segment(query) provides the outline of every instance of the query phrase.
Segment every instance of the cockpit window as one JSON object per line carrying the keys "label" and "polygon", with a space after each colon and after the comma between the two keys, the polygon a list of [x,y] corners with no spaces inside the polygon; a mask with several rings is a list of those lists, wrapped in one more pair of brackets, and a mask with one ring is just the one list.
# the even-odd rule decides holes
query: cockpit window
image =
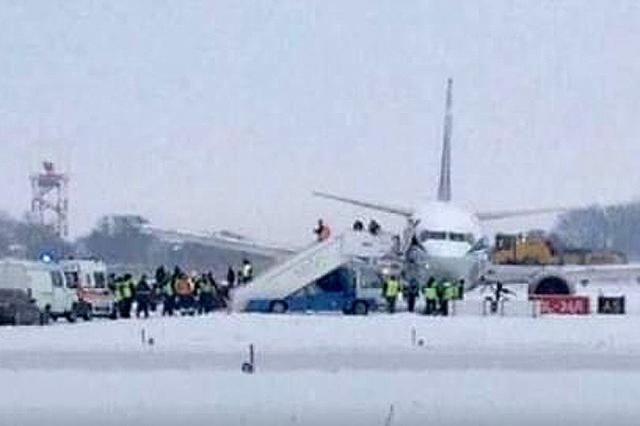
{"label": "cockpit window", "polygon": [[449,239],[452,241],[461,242],[465,242],[467,239],[465,234],[461,233],[449,233]]}
{"label": "cockpit window", "polygon": [[456,242],[466,242],[470,244],[474,244],[474,239],[473,234],[462,233],[456,232],[452,232],[448,233],[443,231],[437,231],[423,230],[419,235],[420,242],[424,242],[428,240],[448,240]]}
{"label": "cockpit window", "polygon": [[442,231],[433,231],[425,230],[420,233],[419,239],[422,242],[429,240],[446,240],[447,234],[446,232]]}

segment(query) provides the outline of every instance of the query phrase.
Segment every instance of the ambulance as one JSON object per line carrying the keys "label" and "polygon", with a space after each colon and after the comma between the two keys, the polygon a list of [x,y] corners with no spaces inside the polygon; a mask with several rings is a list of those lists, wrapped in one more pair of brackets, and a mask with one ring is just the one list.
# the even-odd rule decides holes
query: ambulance
{"label": "ambulance", "polygon": [[117,318],[117,310],[114,295],[109,287],[106,264],[102,261],[94,259],[67,259],[59,262],[64,272],[65,277],[70,286],[76,290],[80,304],[80,310],[79,315],[86,320],[90,320],[95,316]]}

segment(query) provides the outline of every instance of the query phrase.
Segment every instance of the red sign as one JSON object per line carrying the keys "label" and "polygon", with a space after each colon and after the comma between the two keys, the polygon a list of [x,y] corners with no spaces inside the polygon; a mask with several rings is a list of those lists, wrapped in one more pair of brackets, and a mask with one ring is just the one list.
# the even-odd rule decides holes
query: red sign
{"label": "red sign", "polygon": [[535,296],[530,299],[540,301],[540,314],[546,314],[579,315],[588,315],[590,312],[590,300],[588,296],[579,296],[550,295],[546,296]]}

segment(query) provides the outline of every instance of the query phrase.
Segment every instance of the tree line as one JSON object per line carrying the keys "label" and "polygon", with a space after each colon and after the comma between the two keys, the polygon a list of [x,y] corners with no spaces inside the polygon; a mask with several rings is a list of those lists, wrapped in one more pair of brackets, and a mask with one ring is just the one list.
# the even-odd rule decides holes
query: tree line
{"label": "tree line", "polygon": [[[170,267],[178,265],[185,270],[208,271],[216,267],[225,273],[227,266],[239,266],[245,254],[226,251],[213,247],[187,243],[181,244],[163,241],[145,230],[148,220],[143,217],[134,215],[110,215],[102,217],[90,232],[72,241],[66,241],[57,236],[50,228],[33,223],[26,219],[22,220],[13,218],[4,213],[0,213],[0,257],[15,257],[31,259],[39,259],[46,255],[56,259],[72,257],[80,258],[93,257],[104,260],[115,271],[143,273],[151,271],[161,264]],[[268,259],[249,255],[254,264],[261,265],[268,263]]]}
{"label": "tree line", "polygon": [[609,206],[601,206],[595,205],[581,209],[570,210],[560,215],[553,230],[565,245],[572,248],[582,248],[598,250],[613,250],[623,252],[630,258],[640,258],[640,202],[629,203]]}

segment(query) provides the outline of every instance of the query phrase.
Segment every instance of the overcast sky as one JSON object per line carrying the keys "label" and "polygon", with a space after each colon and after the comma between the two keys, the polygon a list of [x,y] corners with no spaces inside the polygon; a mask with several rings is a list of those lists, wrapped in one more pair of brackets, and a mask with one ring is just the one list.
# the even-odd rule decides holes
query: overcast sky
{"label": "overcast sky", "polygon": [[[85,233],[106,212],[140,213],[161,226],[200,230],[231,229],[274,241],[305,241],[316,218],[323,216],[337,228],[350,224],[357,210],[310,197],[314,188],[403,205],[415,205],[436,195],[446,79],[454,77],[453,200],[473,210],[584,204],[635,199],[640,191],[640,1],[497,1],[377,1],[369,0],[213,1],[4,1],[0,5],[0,181],[4,181],[0,209],[19,216],[29,207],[29,175],[45,157],[52,159],[71,174],[71,234]],[[491,225],[509,227],[551,222],[548,218]]]}

